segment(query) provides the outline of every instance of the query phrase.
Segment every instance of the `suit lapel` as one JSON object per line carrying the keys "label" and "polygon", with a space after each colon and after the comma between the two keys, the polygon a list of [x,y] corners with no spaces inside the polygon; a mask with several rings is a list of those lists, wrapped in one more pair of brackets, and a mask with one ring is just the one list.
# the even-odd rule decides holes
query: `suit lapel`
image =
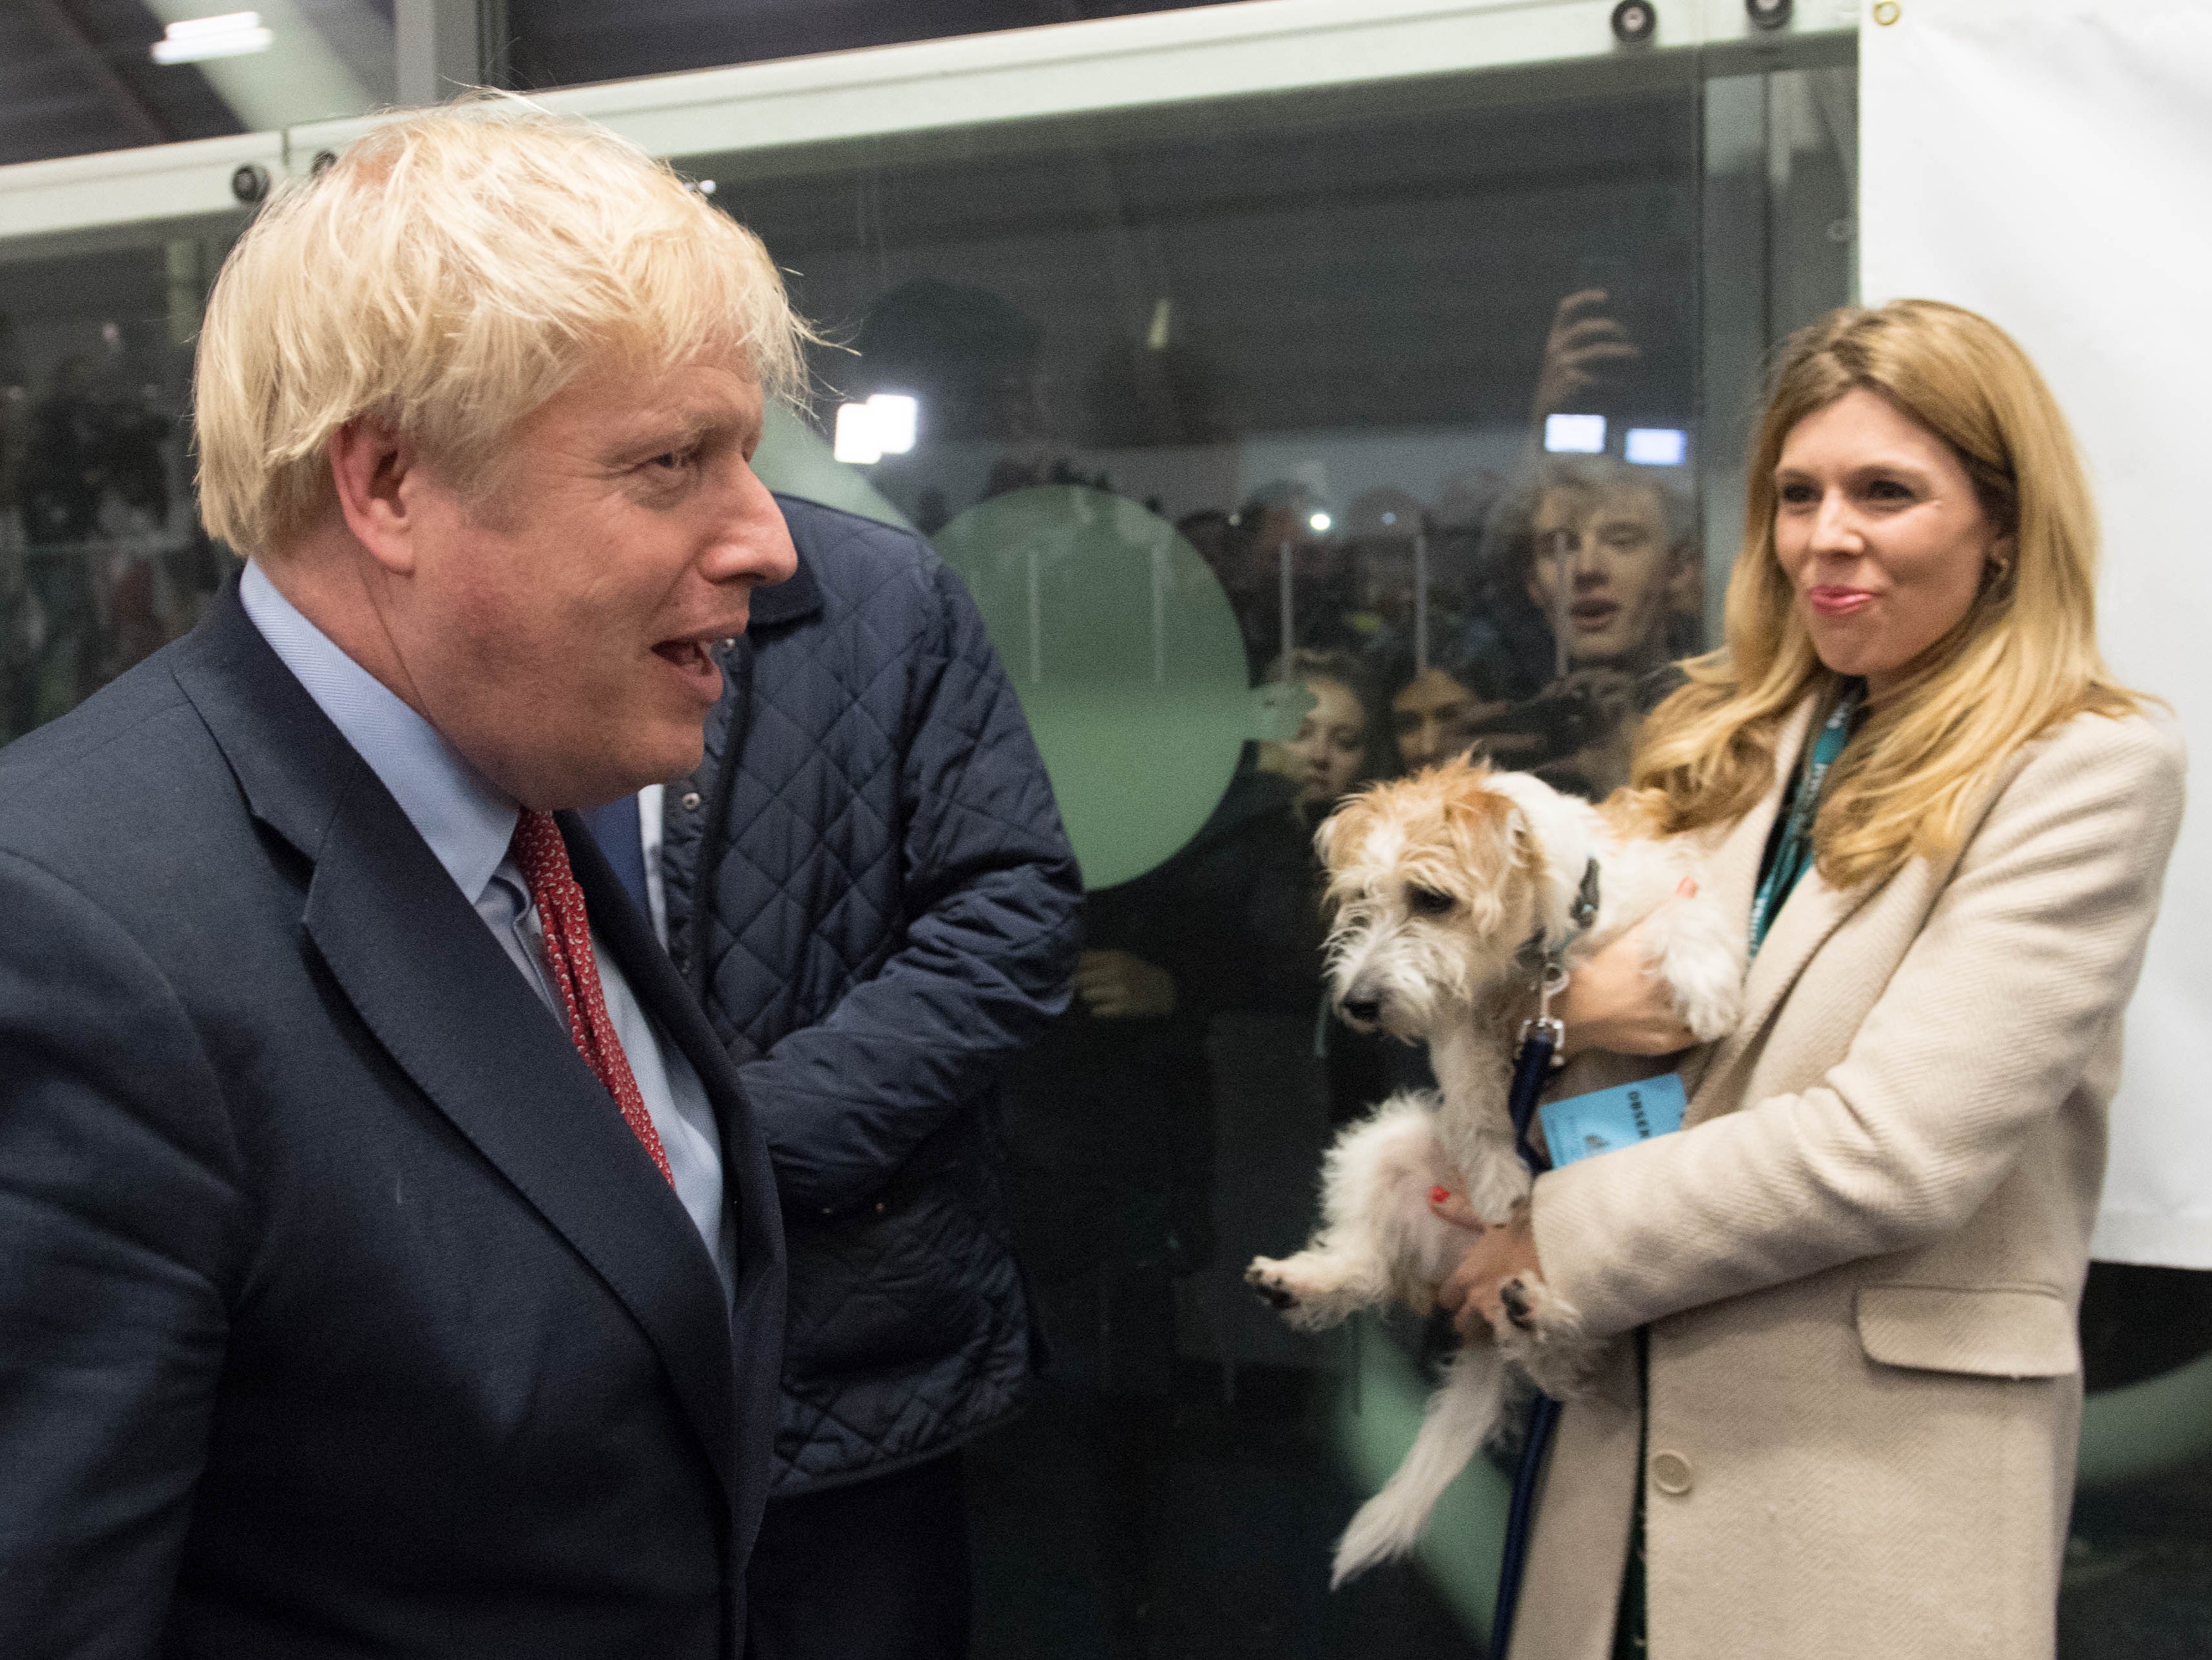
{"label": "suit lapel", "polygon": [[736,1261],[725,1354],[732,1406],[716,1420],[732,1425],[742,1436],[733,1453],[736,1546],[740,1560],[750,1552],[768,1489],[770,1434],[777,1419],[785,1321],[785,1239],[768,1148],[744,1095],[735,1066],[647,921],[628,898],[599,847],[573,813],[556,814],[593,927],[647,1014],[691,1063],[714,1110],[720,1134],[725,1201],[733,1212]]}
{"label": "suit lapel", "polygon": [[764,1137],[758,1129],[733,1062],[643,917],[629,900],[595,842],[572,813],[556,814],[592,921],[641,1005],[663,1034],[685,1055],[705,1088],[720,1127],[726,1202],[735,1208],[738,1280],[736,1302],[741,1317],[750,1288],[776,1275],[784,1256],[784,1235]]}
{"label": "suit lapel", "polygon": [[[726,1490],[737,1490],[728,1316],[720,1280],[689,1217],[598,1082],[382,785],[307,696],[239,608],[234,587],[206,627],[204,644],[179,662],[178,678],[233,768],[253,814],[313,862],[304,929],[354,1010],[396,1063],[459,1132],[603,1279],[653,1344]],[[595,854],[595,881],[613,882]]]}

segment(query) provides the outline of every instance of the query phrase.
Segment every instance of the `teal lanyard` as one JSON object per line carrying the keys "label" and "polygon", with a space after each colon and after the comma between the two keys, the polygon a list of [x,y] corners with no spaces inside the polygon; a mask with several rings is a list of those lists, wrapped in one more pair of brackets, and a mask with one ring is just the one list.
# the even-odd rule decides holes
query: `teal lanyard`
{"label": "teal lanyard", "polygon": [[1864,702],[1864,682],[1848,681],[1836,706],[1822,727],[1812,747],[1780,840],[1769,867],[1758,889],[1751,915],[1749,939],[1751,954],[1757,954],[1775,915],[1812,862],[1811,832],[1826,776],[1848,742],[1855,720]]}

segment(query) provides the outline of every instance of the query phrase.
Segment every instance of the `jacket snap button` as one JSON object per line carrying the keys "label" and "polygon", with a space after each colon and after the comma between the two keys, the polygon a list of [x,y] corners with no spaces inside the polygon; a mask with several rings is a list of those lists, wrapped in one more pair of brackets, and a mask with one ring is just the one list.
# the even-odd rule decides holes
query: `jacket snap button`
{"label": "jacket snap button", "polygon": [[1662,1450],[1651,1456],[1649,1466],[1651,1481],[1661,1493],[1679,1497],[1690,1492],[1693,1484],[1693,1473],[1689,1461],[1680,1454],[1669,1450]]}
{"label": "jacket snap button", "polygon": [[702,798],[699,792],[693,790],[684,792],[679,800],[679,804],[683,809],[688,812],[696,812],[701,806]]}

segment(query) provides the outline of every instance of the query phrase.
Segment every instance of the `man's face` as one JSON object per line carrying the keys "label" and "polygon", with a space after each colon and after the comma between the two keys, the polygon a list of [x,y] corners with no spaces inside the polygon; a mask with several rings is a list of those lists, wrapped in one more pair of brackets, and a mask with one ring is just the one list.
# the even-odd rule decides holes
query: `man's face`
{"label": "man's face", "polygon": [[1545,496],[1534,519],[1534,551],[1528,576],[1528,595],[1558,627],[1563,601],[1565,607],[1564,640],[1569,660],[1579,665],[1656,657],[1663,654],[1669,586],[1680,558],[1668,537],[1662,501],[1656,489],[1632,487],[1610,490],[1557,489]]}
{"label": "man's face", "polygon": [[702,760],[703,719],[723,690],[714,644],[745,629],[751,588],[792,576],[796,556],[779,508],[749,464],[762,434],[763,392],[738,365],[693,363],[661,374],[611,369],[578,381],[526,419],[509,443],[491,499],[473,502],[452,481],[418,464],[402,489],[416,523],[414,579],[388,621],[419,708],[483,773],[528,807],[592,806],[690,770]]}

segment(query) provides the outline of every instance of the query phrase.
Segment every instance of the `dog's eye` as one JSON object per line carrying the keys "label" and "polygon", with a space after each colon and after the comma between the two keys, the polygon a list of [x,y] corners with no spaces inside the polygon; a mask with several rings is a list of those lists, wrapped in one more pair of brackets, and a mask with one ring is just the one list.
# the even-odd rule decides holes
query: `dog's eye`
{"label": "dog's eye", "polygon": [[1450,896],[1432,889],[1417,886],[1407,889],[1407,901],[1409,908],[1416,915],[1437,915],[1448,912],[1454,908],[1455,902]]}

